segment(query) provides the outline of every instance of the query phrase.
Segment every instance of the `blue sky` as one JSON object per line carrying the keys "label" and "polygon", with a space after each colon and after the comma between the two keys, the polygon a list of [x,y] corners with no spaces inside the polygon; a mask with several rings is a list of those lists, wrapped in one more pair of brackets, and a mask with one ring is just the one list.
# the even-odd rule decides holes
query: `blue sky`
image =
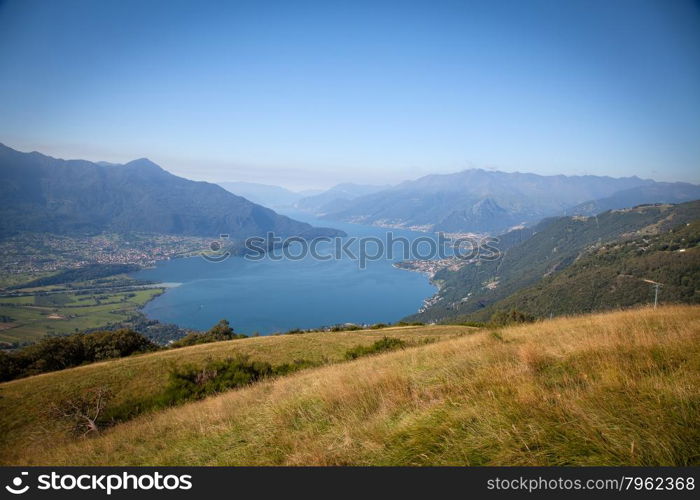
{"label": "blue sky", "polygon": [[356,2],[251,1],[244,2],[0,0],[0,141],[21,150],[38,150],[55,156],[121,162],[145,155],[171,171],[189,178],[213,181],[247,180],[298,188],[325,187],[341,181],[384,183],[473,167],[552,174],[636,175],[658,179],[700,182],[700,4],[681,0],[496,1]]}

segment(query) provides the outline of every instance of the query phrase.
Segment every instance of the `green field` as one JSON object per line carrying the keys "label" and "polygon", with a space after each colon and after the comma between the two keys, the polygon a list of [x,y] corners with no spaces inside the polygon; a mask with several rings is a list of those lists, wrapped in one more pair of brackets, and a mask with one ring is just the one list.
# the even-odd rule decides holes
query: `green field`
{"label": "green field", "polygon": [[26,273],[5,274],[0,272],[0,289],[21,285],[35,279],[48,277],[57,273],[53,272],[48,272],[34,273],[24,272]]}
{"label": "green field", "polygon": [[[12,343],[34,342],[47,335],[64,335],[88,329],[97,328],[127,319],[147,302],[164,291],[162,287],[125,291],[110,291],[96,290],[82,293],[68,292],[45,294],[36,293],[14,297],[0,297],[0,341]],[[47,286],[41,290],[46,292]]]}

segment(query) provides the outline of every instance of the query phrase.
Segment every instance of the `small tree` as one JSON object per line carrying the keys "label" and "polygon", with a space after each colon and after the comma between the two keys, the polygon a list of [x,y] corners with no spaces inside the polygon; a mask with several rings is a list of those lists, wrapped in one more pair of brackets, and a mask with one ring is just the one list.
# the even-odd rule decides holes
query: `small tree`
{"label": "small tree", "polygon": [[65,399],[57,403],[51,404],[48,409],[49,417],[68,423],[71,427],[72,434],[85,436],[91,433],[99,434],[98,420],[103,413],[109,401],[113,396],[111,391],[106,386],[101,386],[85,390],[85,392],[74,397]]}

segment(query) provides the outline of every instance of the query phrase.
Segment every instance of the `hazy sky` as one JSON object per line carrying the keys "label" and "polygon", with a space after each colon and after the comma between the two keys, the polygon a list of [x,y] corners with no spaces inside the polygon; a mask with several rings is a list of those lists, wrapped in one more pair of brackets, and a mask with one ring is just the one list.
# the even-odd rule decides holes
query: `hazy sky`
{"label": "hazy sky", "polygon": [[213,181],[248,180],[296,188],[323,187],[342,181],[381,183],[473,167],[542,173],[632,175],[658,179],[700,182],[700,6],[688,0],[494,1],[426,2],[294,1],[213,2],[0,0],[0,141],[21,150],[38,150],[54,156],[121,162],[146,155],[170,171],[189,178]]}

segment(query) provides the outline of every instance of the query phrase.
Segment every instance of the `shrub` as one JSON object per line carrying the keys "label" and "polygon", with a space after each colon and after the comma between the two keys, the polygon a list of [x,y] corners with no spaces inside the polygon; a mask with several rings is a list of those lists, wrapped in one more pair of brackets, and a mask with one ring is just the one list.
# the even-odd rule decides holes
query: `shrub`
{"label": "shrub", "polygon": [[274,367],[274,375],[278,376],[282,376],[287,375],[302,369],[311,368],[321,365],[322,363],[312,361],[303,359],[294,360],[292,363],[285,363]]}
{"label": "shrub", "polygon": [[343,325],[335,325],[330,328],[331,332],[352,331],[360,330],[364,329],[360,326],[355,324],[345,324]]}
{"label": "shrub", "polygon": [[92,361],[96,361],[113,358],[124,357],[137,352],[142,352],[155,349],[155,345],[148,339],[142,335],[132,330],[118,330],[113,332],[109,331],[102,331],[84,335],[82,338],[84,349],[84,354],[86,358]]}
{"label": "shrub", "polygon": [[192,333],[170,344],[171,348],[176,348],[214,342],[247,338],[246,334],[236,334],[230,326],[228,321],[223,319],[207,332],[203,333]]}
{"label": "shrub", "polygon": [[11,380],[17,377],[20,369],[17,365],[17,357],[0,350],[0,381],[4,381]]}
{"label": "shrub", "polygon": [[[485,326],[487,325],[483,322],[477,321],[463,321],[465,322],[454,323],[454,324],[462,326],[475,327],[480,328]],[[447,324],[451,324],[453,323],[449,323]]]}
{"label": "shrub", "polygon": [[205,397],[211,394],[255,383],[267,377],[287,375],[302,369],[319,366],[324,363],[300,359],[274,367],[265,362],[251,361],[245,356],[239,356],[219,361],[209,361],[202,365],[188,365],[171,368],[167,385],[161,393],[153,396],[135,397],[116,405],[111,405],[105,413],[104,418],[112,422],[123,422],[134,418],[146,412]]}
{"label": "shrub", "polygon": [[345,359],[350,360],[357,359],[359,357],[402,348],[406,346],[405,342],[399,339],[390,337],[384,337],[369,346],[360,345],[350,349],[345,354]]}
{"label": "shrub", "polygon": [[[210,361],[202,366],[188,365],[171,369],[169,376],[169,382],[163,393],[152,406],[166,406],[193,399],[200,399],[208,395],[227,390],[252,384],[268,377],[286,375],[302,369],[318,366],[320,363],[302,359],[273,367],[270,363],[250,360],[247,356],[240,355],[219,361]],[[148,402],[142,402],[144,409],[149,406]]]}
{"label": "shrub", "polygon": [[169,377],[169,382],[161,398],[161,404],[170,405],[182,401],[202,398],[210,394],[237,387],[248,385],[274,373],[271,365],[265,362],[251,361],[245,356],[240,355],[236,357],[218,361],[210,361],[202,367],[188,365],[171,370]]}
{"label": "shrub", "polygon": [[83,364],[101,360],[128,356],[135,353],[155,350],[159,347],[139,333],[129,330],[95,332],[87,334],[81,333],[60,337],[52,337],[44,339],[17,352],[3,355],[0,359],[0,381],[4,381],[45,372],[59,370]]}
{"label": "shrub", "polygon": [[490,324],[496,326],[502,326],[519,323],[530,323],[535,321],[535,316],[531,314],[515,310],[509,311],[498,311],[491,316]]}

